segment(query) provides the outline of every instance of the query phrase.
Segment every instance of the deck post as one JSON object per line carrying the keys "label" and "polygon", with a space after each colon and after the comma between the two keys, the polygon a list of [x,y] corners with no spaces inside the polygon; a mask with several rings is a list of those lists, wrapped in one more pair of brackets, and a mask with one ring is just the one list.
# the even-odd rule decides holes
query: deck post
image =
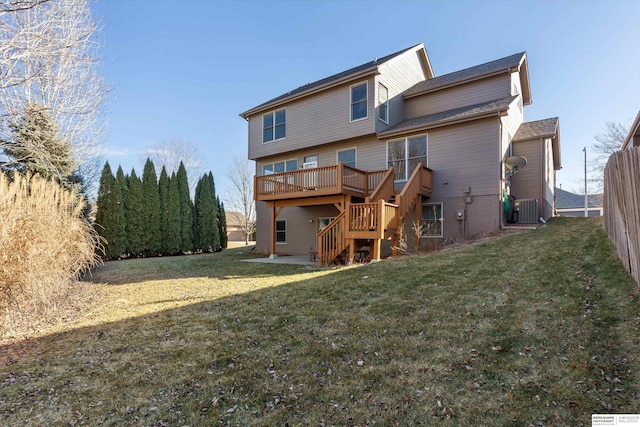
{"label": "deck post", "polygon": [[372,262],[376,262],[380,260],[381,256],[381,239],[372,239],[371,256],[371,260]]}
{"label": "deck post", "polygon": [[276,213],[276,202],[270,202],[270,206],[271,218],[270,223],[271,227],[270,234],[270,258],[274,258],[277,257],[275,249],[276,235],[276,224],[275,222],[277,214]]}

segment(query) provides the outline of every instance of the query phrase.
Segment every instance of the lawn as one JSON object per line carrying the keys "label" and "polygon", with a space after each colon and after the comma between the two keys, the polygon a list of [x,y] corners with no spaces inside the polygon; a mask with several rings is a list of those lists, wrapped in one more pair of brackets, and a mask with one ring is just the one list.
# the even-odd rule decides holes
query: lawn
{"label": "lawn", "polygon": [[100,301],[77,320],[37,337],[0,345],[0,416],[5,425],[211,426],[216,425],[438,425],[591,426],[591,413],[640,413],[639,305],[637,287],[619,262],[597,219],[558,218],[536,231],[527,231],[426,255],[403,257],[370,265],[331,269],[236,262],[249,256],[242,247],[217,254],[110,262],[94,271],[92,279]]}

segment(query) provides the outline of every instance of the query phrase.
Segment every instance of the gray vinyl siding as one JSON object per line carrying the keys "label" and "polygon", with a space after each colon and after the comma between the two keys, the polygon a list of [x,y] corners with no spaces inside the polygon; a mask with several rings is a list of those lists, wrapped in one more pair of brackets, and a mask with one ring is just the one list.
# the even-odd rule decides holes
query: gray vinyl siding
{"label": "gray vinyl siding", "polygon": [[368,115],[366,119],[350,122],[350,88],[352,84],[348,83],[290,103],[286,105],[286,138],[268,143],[262,143],[262,114],[253,115],[249,119],[249,158],[253,160],[263,157],[356,137],[374,133],[375,129],[374,123],[376,119],[374,106],[375,84],[375,77],[354,82],[354,84],[368,82]]}
{"label": "gray vinyl siding", "polygon": [[555,196],[555,173],[553,165],[553,156],[552,143],[551,139],[546,139],[544,143],[545,147],[545,179],[544,183],[545,191],[545,210],[541,213],[545,219],[552,217],[554,212]]}
{"label": "gray vinyl siding", "polygon": [[[381,74],[377,76],[376,80],[387,88],[389,92],[389,125],[377,119],[377,108],[376,109],[376,132],[380,132],[384,130],[389,126],[393,125],[405,119],[404,110],[404,101],[402,94],[417,83],[426,79],[425,72],[417,52],[411,52],[395,58],[381,65],[379,69]],[[376,106],[377,107],[377,96],[378,86],[376,83]]]}
{"label": "gray vinyl siding", "polygon": [[534,198],[539,200],[539,211],[543,200],[541,192],[542,180],[542,174],[541,139],[535,139],[527,141],[518,141],[513,144],[514,155],[526,157],[527,161],[527,165],[513,176],[511,180],[511,195],[519,199],[525,199]]}
{"label": "gray vinyl siding", "polygon": [[385,143],[378,140],[374,135],[345,141],[299,150],[292,153],[287,153],[261,159],[256,162],[257,166],[257,174],[262,176],[262,167],[265,163],[269,163],[292,159],[298,159],[298,168],[302,167],[304,156],[318,155],[318,167],[337,165],[337,151],[352,148],[356,148],[356,167],[363,170],[375,170],[386,169]]}
{"label": "gray vinyl siding", "polygon": [[[308,255],[309,251],[317,249],[317,218],[322,217],[336,217],[339,213],[336,207],[332,205],[324,205],[320,206],[298,207],[284,207],[276,220],[286,220],[287,227],[286,232],[286,244],[276,244],[276,252],[280,254],[295,255]],[[270,223],[271,213],[265,202],[256,202],[256,209],[257,228],[256,237],[256,251],[264,253],[269,253],[270,247]]]}
{"label": "gray vinyl siding", "polygon": [[505,73],[504,75],[464,84],[411,98],[405,100],[405,119],[410,119],[457,108],[500,99],[510,95],[511,87],[511,79],[510,75]]}
{"label": "gray vinyl siding", "polygon": [[462,197],[464,188],[469,187],[471,191],[469,195],[493,195],[498,201],[499,189],[499,160],[498,156],[500,135],[499,134],[499,122],[497,118],[490,118],[453,126],[449,126],[432,130],[428,134],[428,167],[433,170],[433,185],[432,200],[437,201],[452,197]]}

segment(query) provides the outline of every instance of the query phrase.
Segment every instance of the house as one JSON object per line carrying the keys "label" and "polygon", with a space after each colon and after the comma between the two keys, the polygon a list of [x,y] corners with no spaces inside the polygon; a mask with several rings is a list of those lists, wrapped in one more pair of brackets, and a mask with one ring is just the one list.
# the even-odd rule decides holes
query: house
{"label": "house", "polygon": [[621,148],[622,150],[629,149],[640,146],[640,111],[639,111],[629,131],[629,133],[624,142]]}
{"label": "house", "polygon": [[[565,216],[571,216],[584,217],[585,210],[584,205],[585,200],[584,195],[580,195],[563,190],[560,188],[555,188],[556,198],[556,211],[558,215]],[[587,196],[588,212],[588,216],[603,216],[603,194],[592,194]]]}
{"label": "house", "polygon": [[[244,242],[246,237],[245,233],[247,229],[246,225],[246,216],[239,212],[227,212],[225,213],[228,241],[235,241]],[[249,238],[251,242],[253,239],[253,232],[251,232]]]}
{"label": "house", "polygon": [[[372,260],[378,259],[403,243],[411,246],[424,239],[457,239],[497,231],[506,224],[505,201],[513,188],[517,188],[516,197],[526,199],[535,219],[552,217],[554,206],[555,171],[561,167],[558,118],[523,124],[525,106],[531,103],[527,56],[524,52],[440,76],[435,76],[424,44],[419,44],[289,91],[240,114],[248,123],[249,158],[256,161],[255,192],[257,219],[256,249],[271,254],[317,254],[319,263],[325,264],[349,260],[366,247]],[[504,161],[512,155],[528,155],[529,165],[516,172],[505,167]]]}

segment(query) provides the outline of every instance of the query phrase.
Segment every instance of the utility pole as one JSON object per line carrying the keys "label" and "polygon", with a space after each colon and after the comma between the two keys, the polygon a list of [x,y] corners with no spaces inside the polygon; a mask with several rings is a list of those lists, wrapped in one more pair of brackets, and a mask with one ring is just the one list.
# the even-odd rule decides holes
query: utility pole
{"label": "utility pole", "polygon": [[584,152],[584,216],[588,218],[588,202],[587,181],[587,156],[586,145],[583,150]]}

